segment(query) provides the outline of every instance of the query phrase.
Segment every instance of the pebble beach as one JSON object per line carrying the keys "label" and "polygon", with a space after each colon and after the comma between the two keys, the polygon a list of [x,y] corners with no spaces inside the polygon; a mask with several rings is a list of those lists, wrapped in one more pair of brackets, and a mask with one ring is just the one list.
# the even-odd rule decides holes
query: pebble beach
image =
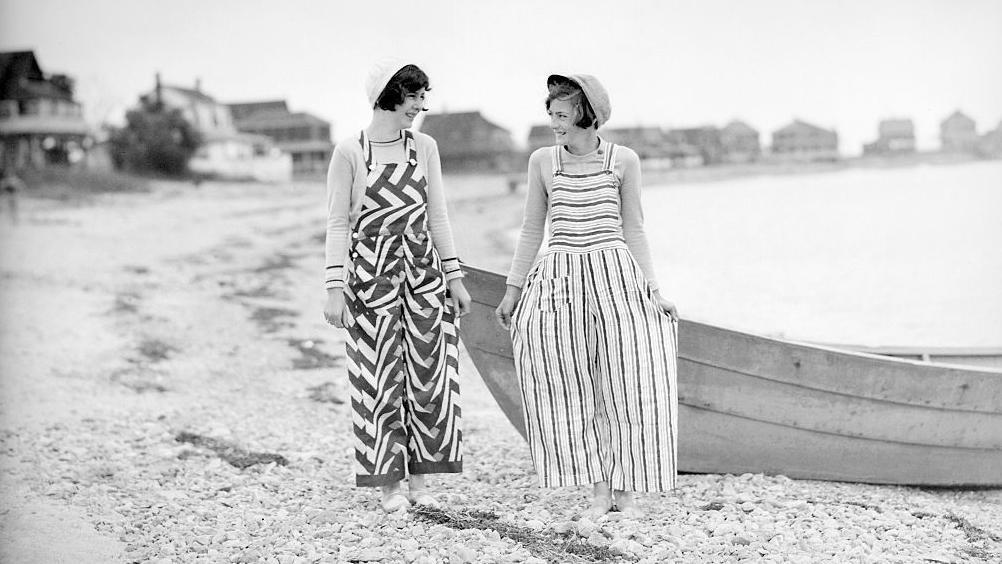
{"label": "pebble beach", "polygon": [[[577,518],[589,501],[587,488],[542,489],[537,485],[525,443],[504,418],[465,353],[461,360],[465,471],[429,480],[444,505],[441,512],[402,511],[387,515],[379,509],[377,491],[354,487],[350,404],[342,332],[325,324],[321,313],[325,196],[322,183],[275,184],[151,182],[146,190],[63,199],[23,197],[17,222],[0,219],[0,562],[261,562],[287,564],[350,562],[482,563],[607,562],[1002,562],[1002,489],[935,489],[795,480],[783,476],[682,474],[676,493],[644,496],[645,519],[626,519],[614,513],[594,521]],[[510,231],[519,224],[523,192],[510,193],[504,178],[447,177],[453,232],[463,261],[503,271],[511,257]]]}

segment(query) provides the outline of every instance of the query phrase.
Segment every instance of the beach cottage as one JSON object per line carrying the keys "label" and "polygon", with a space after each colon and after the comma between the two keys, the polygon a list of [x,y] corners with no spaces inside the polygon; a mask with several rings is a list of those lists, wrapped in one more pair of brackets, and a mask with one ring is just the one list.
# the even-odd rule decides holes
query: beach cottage
{"label": "beach cottage", "polygon": [[722,150],[721,161],[728,163],[746,163],[758,160],[761,154],[760,135],[758,131],[746,123],[738,120],[733,120],[720,130],[719,139]]}
{"label": "beach cottage", "polygon": [[911,119],[900,119],[885,119],[880,122],[878,128],[878,139],[872,143],[864,144],[863,149],[864,155],[881,156],[888,156],[912,154],[916,152],[916,143],[913,123]]}
{"label": "beach cottage", "polygon": [[771,150],[772,160],[798,162],[835,161],[839,159],[838,142],[838,136],[836,130],[830,130],[799,120],[793,122],[773,132]]}
{"label": "beach cottage", "polygon": [[506,129],[489,121],[478,111],[467,112],[426,114],[420,126],[420,130],[434,138],[438,145],[442,166],[444,171],[481,172],[511,172],[519,164],[515,147],[510,132]]}
{"label": "beach cottage", "polygon": [[189,162],[189,169],[195,173],[217,178],[281,182],[290,180],[292,175],[292,161],[290,155],[280,150],[268,136],[240,132],[236,128],[229,108],[202,91],[200,81],[196,81],[194,88],[187,88],[162,84],[158,73],[154,89],[140,97],[144,103],[158,102],[169,108],[179,109],[184,116],[203,137],[204,143]]}
{"label": "beach cottage", "polygon": [[326,174],[334,146],[331,140],[331,127],[330,122],[306,112],[290,112],[285,100],[266,101],[228,104],[236,129],[241,132],[266,136],[276,143],[279,148],[291,156],[293,175],[312,177]]}
{"label": "beach cottage", "polygon": [[74,80],[63,74],[45,75],[32,51],[0,52],[0,161],[5,169],[41,168],[53,164],[70,164],[81,162],[91,141],[90,130],[84,119],[81,105],[74,98]]}
{"label": "beach cottage", "polygon": [[975,154],[979,143],[975,120],[957,110],[941,122],[940,131],[941,151],[949,153],[958,153]]}

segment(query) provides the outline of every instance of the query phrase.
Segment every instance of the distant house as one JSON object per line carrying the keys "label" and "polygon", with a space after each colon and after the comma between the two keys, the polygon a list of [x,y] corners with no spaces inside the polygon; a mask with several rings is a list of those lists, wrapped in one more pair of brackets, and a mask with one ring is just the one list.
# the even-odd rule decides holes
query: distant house
{"label": "distant house", "polygon": [[666,141],[664,131],[658,127],[637,126],[633,127],[605,128],[601,130],[600,136],[610,142],[626,146],[636,152],[642,161],[647,161],[665,156]]}
{"label": "distant house", "polygon": [[236,128],[229,108],[203,92],[199,80],[193,89],[162,84],[158,74],[154,89],[140,97],[143,102],[158,101],[167,107],[179,109],[185,117],[203,136],[204,143],[189,162],[189,169],[196,173],[226,179],[249,179],[273,182],[289,181],[292,174],[292,163],[289,155],[281,151],[271,139],[263,135],[238,132]]}
{"label": "distant house", "polygon": [[774,159],[803,162],[820,161],[834,161],[839,159],[837,132],[819,127],[800,120],[796,120],[791,123],[773,132],[771,152]]}
{"label": "distant house", "polygon": [[940,127],[941,151],[951,153],[976,153],[979,141],[975,121],[958,110],[942,121]]}
{"label": "distant house", "polygon": [[758,160],[761,154],[760,136],[758,131],[742,121],[733,120],[720,130],[720,142],[722,149],[722,161],[729,163],[746,163]]}
{"label": "distant house", "polygon": [[290,112],[284,99],[271,101],[240,103],[233,103],[228,105],[237,130],[242,132],[263,135],[273,140],[281,150],[291,155],[293,171],[294,175],[313,176],[326,173],[334,146],[331,140],[331,130],[329,122],[311,114],[303,112]]}
{"label": "distant house", "polygon": [[995,129],[984,134],[979,140],[978,151],[979,155],[987,158],[996,159],[1002,159],[1002,120]]}
{"label": "distant house", "polygon": [[886,119],[881,121],[878,127],[878,139],[863,146],[863,155],[884,156],[911,154],[916,151],[916,142],[913,122],[909,119]]}
{"label": "distant house", "polygon": [[516,151],[509,131],[489,121],[481,115],[479,111],[466,112],[431,114],[425,116],[420,126],[421,131],[433,137],[438,144],[443,170],[447,172],[457,171],[474,172],[510,172],[516,164]]}
{"label": "distant house", "polygon": [[539,148],[546,147],[554,145],[555,141],[554,133],[552,129],[549,125],[533,125],[530,129],[528,137],[528,153],[530,154]]}
{"label": "distant house", "polygon": [[74,99],[74,80],[63,74],[45,75],[32,51],[0,52],[0,163],[6,168],[39,168],[52,164],[70,164],[84,160],[86,148],[90,142],[89,129],[83,117],[81,105]]}
{"label": "distant house", "polygon": [[724,150],[720,130],[713,126],[703,126],[703,127],[672,129],[668,131],[673,139],[681,139],[684,145],[695,147],[701,156],[704,165],[718,164],[723,161]]}

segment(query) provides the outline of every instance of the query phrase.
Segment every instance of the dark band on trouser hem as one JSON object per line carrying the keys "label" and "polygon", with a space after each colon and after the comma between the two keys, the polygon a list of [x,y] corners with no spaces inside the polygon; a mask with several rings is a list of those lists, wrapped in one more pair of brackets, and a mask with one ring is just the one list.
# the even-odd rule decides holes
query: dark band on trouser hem
{"label": "dark band on trouser hem", "polygon": [[420,462],[409,464],[407,473],[397,465],[393,466],[388,473],[378,475],[356,474],[356,487],[379,487],[393,484],[401,481],[409,475],[417,475],[447,473],[461,473],[463,464],[461,460],[450,462],[444,461],[442,462]]}

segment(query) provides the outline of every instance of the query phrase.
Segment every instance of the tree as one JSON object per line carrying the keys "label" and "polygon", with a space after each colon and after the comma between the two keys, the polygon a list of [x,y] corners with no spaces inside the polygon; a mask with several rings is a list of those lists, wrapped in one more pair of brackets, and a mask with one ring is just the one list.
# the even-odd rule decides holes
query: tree
{"label": "tree", "polygon": [[137,172],[152,172],[175,176],[182,176],[187,172],[188,161],[202,144],[202,136],[185,118],[180,110],[168,108],[154,100],[143,99],[139,108],[131,110],[126,114],[126,124],[123,128],[113,131],[109,140],[111,145],[113,162],[116,168]]}

